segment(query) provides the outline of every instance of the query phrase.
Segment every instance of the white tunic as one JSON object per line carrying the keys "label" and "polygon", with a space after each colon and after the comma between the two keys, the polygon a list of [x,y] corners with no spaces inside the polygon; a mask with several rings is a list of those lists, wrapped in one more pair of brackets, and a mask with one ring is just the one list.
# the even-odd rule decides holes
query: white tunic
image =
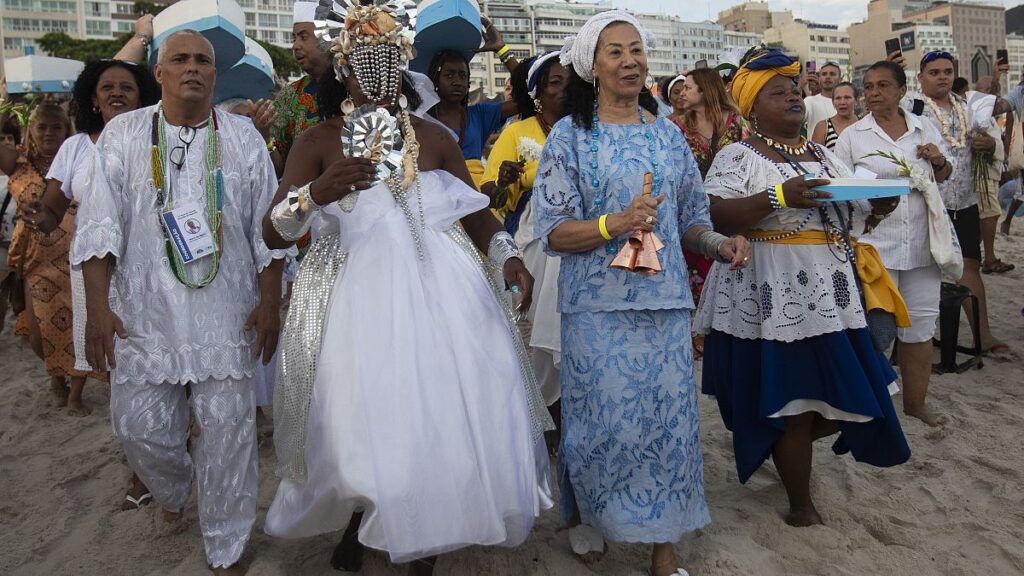
{"label": "white tunic", "polygon": [[[754,257],[746,269],[732,270],[728,264],[714,263],[706,281],[694,325],[695,332],[706,333],[713,329],[739,338],[772,340],[790,342],[829,333],[865,327],[866,323],[854,272],[842,249],[829,245],[794,245],[754,242]],[[705,181],[705,190],[708,195],[726,199],[742,198],[759,193],[798,175],[792,167],[774,163],[743,144],[736,143],[723,148],[715,158]],[[771,214],[752,228],[771,231],[822,231],[823,225],[817,210],[785,209]],[[826,149],[819,147],[826,163],[803,163],[803,169],[819,178],[847,177],[851,174],[847,167]],[[853,235],[863,229],[864,219],[871,207],[865,200],[853,203]],[[847,217],[846,203],[836,203]]]}
{"label": "white tunic", "polygon": [[[117,259],[112,280],[113,310],[123,321],[129,337],[125,340],[115,339],[117,368],[113,373],[114,382],[164,382],[181,383],[253,376],[252,346],[255,334],[242,327],[258,301],[257,274],[273,260],[285,257],[289,251],[270,251],[262,240],[262,221],[277,183],[275,173],[263,140],[247,118],[218,111],[224,175],[223,242],[219,272],[211,284],[201,289],[188,289],[174,276],[167,253],[151,170],[151,132],[155,107],[148,107],[118,116],[107,125],[99,140],[92,168],[87,173],[71,255],[73,265],[110,254]],[[181,169],[167,162],[165,172],[176,202],[188,199],[205,206],[205,165],[206,131],[212,127],[199,128],[187,149]],[[193,279],[203,276],[211,263],[209,257],[186,264],[186,272]],[[168,151],[182,144],[179,127],[166,125]]]}

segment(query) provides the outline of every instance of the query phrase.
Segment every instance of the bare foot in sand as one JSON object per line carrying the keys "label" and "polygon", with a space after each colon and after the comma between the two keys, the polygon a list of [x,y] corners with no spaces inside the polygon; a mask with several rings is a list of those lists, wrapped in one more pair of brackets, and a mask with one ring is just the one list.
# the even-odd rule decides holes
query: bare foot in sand
{"label": "bare foot in sand", "polygon": [[60,406],[67,406],[70,391],[64,378],[60,377],[51,377],[51,391]]}
{"label": "bare foot in sand", "polygon": [[231,566],[219,568],[211,567],[211,572],[216,576],[241,576],[245,573],[239,563],[236,563]]}
{"label": "bare foot in sand", "polygon": [[930,410],[927,406],[913,407],[904,406],[904,414],[919,419],[927,425],[933,427],[938,427],[944,425],[948,420],[944,415],[938,414]]}
{"label": "bare foot in sand", "polygon": [[67,407],[68,414],[72,416],[81,417],[88,416],[93,411],[80,400],[76,401],[69,401]]}
{"label": "bare foot in sand", "polygon": [[333,569],[345,572],[357,572],[361,570],[365,548],[358,538],[358,530],[363,516],[363,512],[356,512],[352,517],[339,543],[334,549],[330,562]]}
{"label": "bare foot in sand", "polygon": [[412,561],[409,565],[408,572],[408,576],[432,576],[437,557],[436,556],[428,558],[422,559]]}
{"label": "bare foot in sand", "polygon": [[786,524],[795,527],[806,527],[814,525],[823,525],[822,519],[813,505],[809,507],[796,509],[791,508],[785,517]]}

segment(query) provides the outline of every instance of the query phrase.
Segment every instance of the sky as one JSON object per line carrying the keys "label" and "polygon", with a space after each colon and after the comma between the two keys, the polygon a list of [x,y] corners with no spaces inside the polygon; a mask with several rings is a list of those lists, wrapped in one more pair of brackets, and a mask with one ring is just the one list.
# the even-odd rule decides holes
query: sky
{"label": "sky", "polygon": [[[768,0],[771,10],[790,10],[798,17],[822,23],[837,24],[843,27],[866,18],[868,0]],[[689,21],[716,20],[718,12],[742,2],[742,0],[613,0],[614,5],[638,12],[673,14]],[[1024,0],[1001,0],[1009,8],[1024,3]]]}

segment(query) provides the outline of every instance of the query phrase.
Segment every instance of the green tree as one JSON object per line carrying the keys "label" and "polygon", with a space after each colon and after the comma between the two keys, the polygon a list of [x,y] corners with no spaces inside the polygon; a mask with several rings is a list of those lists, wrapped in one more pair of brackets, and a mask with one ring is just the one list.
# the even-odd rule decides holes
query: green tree
{"label": "green tree", "polygon": [[300,70],[290,50],[259,40],[254,40],[268,52],[272,61],[274,69],[279,77],[286,79],[293,75],[298,75]]}
{"label": "green tree", "polygon": [[146,14],[157,15],[169,5],[161,2],[139,1],[133,2],[133,14],[137,16],[141,16]]}
{"label": "green tree", "polygon": [[99,40],[95,39],[83,40],[75,39],[61,32],[49,32],[36,41],[39,48],[54,57],[78,60],[87,62],[100,59],[113,57],[127,42],[131,38],[131,34],[124,34],[109,40]]}

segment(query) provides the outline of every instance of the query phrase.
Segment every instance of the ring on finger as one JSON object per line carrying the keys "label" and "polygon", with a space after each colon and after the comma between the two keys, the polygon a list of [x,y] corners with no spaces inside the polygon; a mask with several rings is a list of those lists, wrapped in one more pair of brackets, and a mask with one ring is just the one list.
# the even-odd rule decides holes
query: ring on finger
{"label": "ring on finger", "polygon": [[648,216],[644,221],[644,223],[650,225],[654,223],[656,221],[655,220],[654,216]]}
{"label": "ring on finger", "polygon": [[802,194],[803,197],[808,199],[812,199],[817,197],[817,193],[815,191],[811,190],[805,190]]}

